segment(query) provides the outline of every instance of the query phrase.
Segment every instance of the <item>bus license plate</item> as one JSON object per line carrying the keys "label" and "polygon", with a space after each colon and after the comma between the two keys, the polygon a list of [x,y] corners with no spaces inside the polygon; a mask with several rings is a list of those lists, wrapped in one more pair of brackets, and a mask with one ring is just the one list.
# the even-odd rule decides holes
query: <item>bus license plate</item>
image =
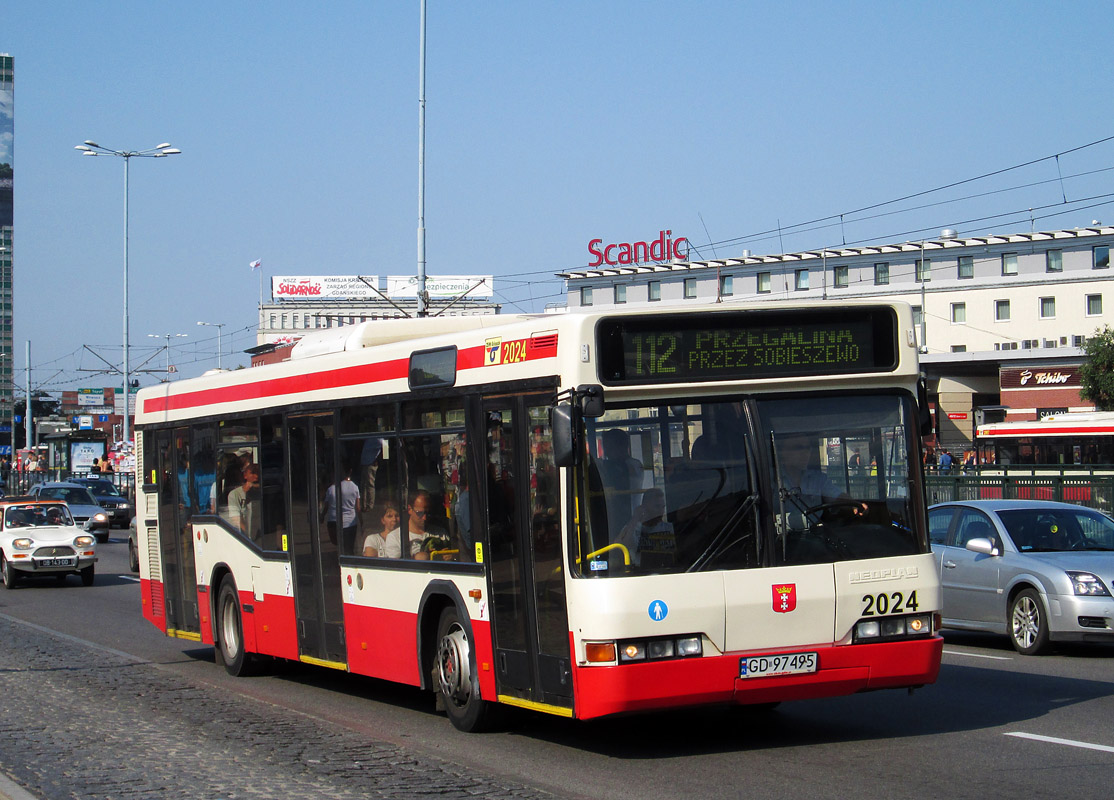
{"label": "bus license plate", "polygon": [[746,678],[765,677],[813,673],[818,670],[818,654],[814,652],[805,652],[749,657],[740,658],[740,678]]}
{"label": "bus license plate", "polygon": [[74,566],[74,558],[46,558],[44,559],[40,559],[36,562],[39,567],[51,567]]}

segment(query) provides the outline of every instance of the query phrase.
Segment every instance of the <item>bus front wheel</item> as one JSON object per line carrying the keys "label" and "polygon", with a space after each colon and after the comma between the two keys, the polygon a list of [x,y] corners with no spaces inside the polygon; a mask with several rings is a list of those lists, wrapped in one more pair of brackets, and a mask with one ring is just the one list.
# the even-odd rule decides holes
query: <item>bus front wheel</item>
{"label": "bus front wheel", "polygon": [[437,662],[435,670],[445,710],[454,727],[464,732],[476,732],[484,729],[490,720],[492,703],[481,698],[472,655],[472,644],[468,630],[461,622],[456,608],[449,606],[441,612],[437,637]]}

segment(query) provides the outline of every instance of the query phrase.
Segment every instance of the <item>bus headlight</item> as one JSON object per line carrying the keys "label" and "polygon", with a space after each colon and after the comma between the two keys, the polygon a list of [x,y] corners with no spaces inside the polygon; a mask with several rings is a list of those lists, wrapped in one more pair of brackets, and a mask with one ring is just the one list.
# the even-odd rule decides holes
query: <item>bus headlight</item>
{"label": "bus headlight", "polygon": [[861,620],[854,626],[853,637],[854,642],[891,640],[909,638],[915,638],[931,635],[933,630],[932,615],[927,614],[902,616],[892,616]]}

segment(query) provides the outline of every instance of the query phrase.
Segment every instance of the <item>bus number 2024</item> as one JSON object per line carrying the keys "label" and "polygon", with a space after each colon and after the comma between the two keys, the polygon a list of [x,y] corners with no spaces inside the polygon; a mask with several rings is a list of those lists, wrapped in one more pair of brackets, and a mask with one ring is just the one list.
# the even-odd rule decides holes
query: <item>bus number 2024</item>
{"label": "bus number 2024", "polygon": [[906,612],[917,612],[919,605],[915,589],[906,597],[902,592],[882,593],[875,595],[865,594],[862,599],[864,606],[862,613],[863,616],[898,614]]}

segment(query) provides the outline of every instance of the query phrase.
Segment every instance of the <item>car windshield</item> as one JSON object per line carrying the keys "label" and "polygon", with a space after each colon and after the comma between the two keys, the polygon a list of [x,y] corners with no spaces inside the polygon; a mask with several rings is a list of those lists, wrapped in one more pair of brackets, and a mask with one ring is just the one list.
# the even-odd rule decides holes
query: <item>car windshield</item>
{"label": "car windshield", "polygon": [[116,486],[111,481],[103,480],[98,480],[94,481],[86,481],[82,483],[96,494],[108,496],[119,496],[119,492]]}
{"label": "car windshield", "polygon": [[33,504],[35,505],[11,506],[5,510],[5,527],[10,528],[61,525],[69,526],[74,524],[68,509],[63,504],[53,505]]}
{"label": "car windshield", "polygon": [[586,419],[587,457],[576,472],[580,524],[575,573],[594,578],[646,572],[681,572],[851,560],[925,552],[928,548],[912,462],[912,398],[896,394],[883,396],[741,398],[695,403],[690,399],[609,409],[600,417]]}
{"label": "car windshield", "polygon": [[1086,508],[1037,508],[1001,510],[997,513],[1018,550],[1022,552],[1049,552],[1075,550],[1114,550],[1114,522],[1104,515]]}
{"label": "car windshield", "polygon": [[91,494],[88,489],[75,487],[44,487],[41,491],[42,496],[58,499],[70,504],[79,505],[96,505],[96,501]]}

